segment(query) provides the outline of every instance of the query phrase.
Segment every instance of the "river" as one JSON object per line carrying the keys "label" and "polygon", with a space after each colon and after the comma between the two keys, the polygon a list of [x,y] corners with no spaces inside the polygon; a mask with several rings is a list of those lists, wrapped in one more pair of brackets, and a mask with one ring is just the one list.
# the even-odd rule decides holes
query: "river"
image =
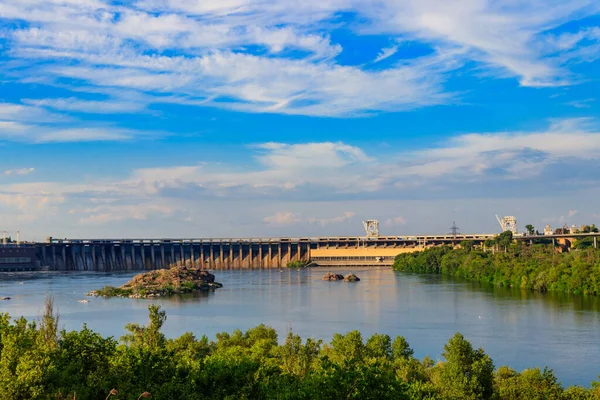
{"label": "river", "polygon": [[361,279],[359,283],[323,282],[320,277],[327,271],[346,273],[347,269],[321,269],[242,271],[215,271],[216,278],[225,287],[204,295],[175,299],[149,300],[86,298],[83,293],[108,285],[119,286],[127,281],[134,273],[4,273],[0,275],[0,297],[10,296],[12,300],[0,301],[0,312],[8,312],[12,317],[40,318],[45,296],[53,296],[60,315],[60,326],[69,329],[79,329],[85,323],[95,331],[118,338],[123,335],[125,324],[129,322],[147,323],[147,306],[152,303],[160,304],[168,313],[164,331],[169,337],[176,337],[187,331],[213,338],[217,332],[249,329],[261,323],[274,327],[282,339],[290,327],[301,336],[330,340],[333,334],[358,329],[365,338],[374,333],[405,336],[419,358],[428,355],[435,359],[441,357],[443,346],[454,333],[460,332],[476,347],[483,347],[497,365],[508,365],[516,369],[550,366],[564,385],[580,384],[586,386],[600,374],[600,298],[534,293],[463,282],[435,275],[417,275],[395,272],[388,267],[352,268]]}

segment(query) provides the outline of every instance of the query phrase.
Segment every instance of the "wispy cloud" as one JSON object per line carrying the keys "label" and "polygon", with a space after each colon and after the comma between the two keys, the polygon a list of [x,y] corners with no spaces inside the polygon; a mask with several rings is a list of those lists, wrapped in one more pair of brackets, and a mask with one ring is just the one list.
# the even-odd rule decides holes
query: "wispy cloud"
{"label": "wispy cloud", "polygon": [[381,51],[373,62],[376,63],[386,59],[392,56],[398,52],[398,46],[393,46],[391,47],[382,49]]}
{"label": "wispy cloud", "polygon": [[[8,221],[30,221],[31,216],[49,221],[60,217],[74,226],[99,227],[117,226],[125,228],[132,219],[138,224],[162,221],[210,220],[217,224],[218,218],[206,214],[206,209],[219,210],[222,219],[229,215],[241,226],[262,226],[264,231],[288,232],[285,227],[299,227],[304,231],[339,231],[363,218],[380,218],[383,227],[397,231],[414,225],[415,215],[407,217],[399,206],[389,203],[386,209],[364,206],[370,202],[429,201],[433,198],[446,199],[476,197],[501,208],[515,195],[524,198],[546,198],[548,194],[570,192],[569,196],[599,185],[600,135],[594,120],[553,120],[546,128],[533,131],[470,133],[420,149],[372,156],[374,150],[345,143],[333,142],[295,144],[265,143],[249,147],[250,155],[236,163],[197,162],[187,165],[135,169],[122,177],[82,182],[38,181],[0,184],[0,216]],[[579,203],[567,213],[563,204],[554,208],[554,215],[564,215],[560,222],[579,214],[591,215],[592,211]],[[422,218],[428,219],[431,210],[424,206]],[[594,199],[594,195],[587,193],[578,197]],[[126,232],[144,233],[128,227]]]}
{"label": "wispy cloud", "polygon": [[36,169],[31,167],[29,168],[9,169],[4,171],[5,176],[6,175],[27,175],[32,174],[35,170]]}
{"label": "wispy cloud", "polygon": [[125,220],[146,220],[152,217],[168,217],[174,215],[174,209],[168,205],[148,204],[138,204],[134,205],[104,205],[95,207],[79,209],[72,209],[68,211],[68,214],[79,216],[79,221],[84,224],[103,224],[112,223]]}
{"label": "wispy cloud", "polygon": [[167,134],[163,132],[134,130],[121,128],[101,123],[77,120],[73,117],[45,110],[42,106],[54,105],[53,107],[73,110],[80,107],[96,107],[105,109],[111,105],[98,103],[97,105],[76,101],[69,107],[67,102],[63,103],[59,100],[29,101],[25,104],[0,103],[0,140],[28,143],[92,142],[99,141],[121,141],[139,138],[161,137]]}
{"label": "wispy cloud", "polygon": [[273,215],[267,216],[263,218],[264,223],[282,225],[295,224],[300,222],[303,220],[299,214],[291,212],[278,212]]}
{"label": "wispy cloud", "polygon": [[346,211],[341,215],[327,218],[309,217],[307,219],[308,224],[317,224],[324,227],[331,224],[335,224],[344,222],[352,220],[356,216],[355,212]]}
{"label": "wispy cloud", "polygon": [[262,219],[265,223],[277,225],[294,225],[303,223],[306,224],[315,224],[324,227],[333,224],[337,224],[352,220],[356,214],[348,211],[340,215],[329,217],[325,217],[305,216],[299,213],[288,211],[286,212],[278,212],[273,215],[266,216]]}
{"label": "wispy cloud", "polygon": [[145,108],[145,104],[140,101],[132,101],[110,100],[96,101],[84,100],[73,97],[68,98],[57,98],[35,99],[23,99],[24,103],[41,108],[43,107],[61,111],[76,112],[80,112],[94,114],[110,114],[133,113],[141,111]]}
{"label": "wispy cloud", "polygon": [[[354,116],[372,112],[397,111],[452,102],[455,97],[444,88],[448,73],[473,62],[493,73],[516,78],[524,86],[553,86],[570,84],[574,79],[569,67],[569,60],[586,61],[585,49],[589,55],[598,43],[598,30],[593,28],[571,33],[555,33],[554,29],[569,21],[599,13],[596,1],[518,0],[508,4],[483,0],[463,0],[458,4],[440,0],[385,0],[375,3],[364,0],[348,0],[291,2],[282,0],[259,2],[229,0],[224,3],[140,0],[133,5],[100,0],[70,1],[29,0],[22,2],[3,0],[0,4],[0,23],[5,22],[6,52],[13,61],[30,64],[15,75],[13,70],[5,70],[7,78],[24,81],[33,79],[56,85],[85,84],[104,90],[125,89],[145,95],[147,99],[103,104],[84,99],[69,98],[49,99],[28,99],[29,103],[54,109],[91,113],[112,113],[133,112],[168,97],[170,101],[253,112],[331,116]],[[351,27],[354,35],[370,34],[384,36],[401,44],[382,50],[374,62],[379,62],[402,50],[405,42],[418,42],[430,49],[427,55],[414,56],[376,71],[361,66],[341,64],[337,56],[345,50],[340,43],[333,42],[327,30],[344,23],[338,16],[346,11],[361,16]],[[14,21],[26,22],[15,26]]]}
{"label": "wispy cloud", "polygon": [[[557,178],[545,178],[579,170],[582,163],[591,167],[600,159],[600,132],[594,129],[593,120],[555,120],[546,129],[528,132],[478,133],[465,134],[433,147],[388,155],[376,159],[369,156],[366,150],[344,143],[313,143],[299,144],[267,143],[251,147],[255,163],[248,160],[240,165],[221,163],[201,163],[164,168],[139,168],[124,179],[85,184],[70,184],[46,182],[15,184],[4,187],[5,192],[27,195],[42,192],[62,197],[85,194],[85,198],[143,199],[142,204],[151,198],[164,199],[272,199],[302,201],[313,199],[371,199],[375,198],[429,196],[430,189],[439,195],[456,191],[454,187],[446,187],[448,182],[461,185],[462,190],[497,191],[499,187],[513,187],[534,182],[540,190],[540,182],[545,182],[549,191]],[[329,223],[352,218],[354,211],[334,216],[303,216],[291,211],[283,211],[265,218],[264,222],[279,224],[305,221],[317,224]],[[587,175],[578,174],[578,182],[584,181],[586,186],[598,184],[598,171],[592,168]],[[388,224],[402,224],[404,218],[396,216],[389,216]],[[60,139],[68,140],[69,133]],[[570,184],[576,181],[571,176]]]}
{"label": "wispy cloud", "polygon": [[394,217],[386,219],[384,224],[387,226],[391,227],[396,226],[406,225],[407,222],[405,218],[401,216],[397,216],[395,217]]}
{"label": "wispy cloud", "polygon": [[576,100],[565,103],[566,104],[572,106],[576,108],[590,108],[595,100],[594,98],[586,98],[588,99],[580,100]]}

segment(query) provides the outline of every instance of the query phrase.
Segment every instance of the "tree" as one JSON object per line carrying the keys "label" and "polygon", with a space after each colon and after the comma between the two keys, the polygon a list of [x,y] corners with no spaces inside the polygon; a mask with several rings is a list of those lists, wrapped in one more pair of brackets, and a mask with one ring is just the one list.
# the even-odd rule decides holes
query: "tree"
{"label": "tree", "polygon": [[465,251],[470,251],[472,250],[474,246],[473,241],[469,240],[464,240],[460,242],[460,246],[461,248],[467,250]]}
{"label": "tree", "polygon": [[533,225],[529,224],[525,226],[525,228],[527,231],[528,235],[534,235],[535,233],[535,227]]}
{"label": "tree", "polygon": [[301,337],[289,332],[284,345],[278,347],[276,354],[281,358],[281,362],[280,366],[283,372],[287,374],[294,375],[304,378],[310,371],[314,363],[318,356],[322,342],[321,340],[307,339],[305,344],[302,343]]}
{"label": "tree", "polygon": [[165,311],[160,311],[160,306],[159,306],[153,304],[148,306],[149,313],[150,325],[146,327],[138,324],[127,324],[125,328],[129,333],[121,338],[124,343],[134,346],[147,346],[151,348],[156,348],[164,345],[166,340],[165,335],[160,331],[167,317]]}
{"label": "tree", "polygon": [[494,365],[490,357],[481,349],[474,350],[472,346],[460,333],[456,333],[444,347],[443,357],[447,360],[441,367],[439,386],[443,398],[452,399],[488,399],[492,397],[494,390]]}
{"label": "tree", "polygon": [[[518,400],[522,399],[535,400],[552,400],[571,399],[575,397],[567,397],[563,395],[563,389],[551,370],[546,368],[542,371],[537,368],[525,370],[520,373],[508,367],[502,367],[497,370],[495,381],[496,392],[502,400]],[[571,392],[575,393],[575,389]]]}
{"label": "tree", "polygon": [[575,242],[573,246],[574,249],[580,249],[593,248],[594,244],[594,238],[592,237],[585,237],[581,238],[578,238]]}
{"label": "tree", "polygon": [[594,225],[596,224],[592,224],[590,227],[590,232],[594,233],[598,233],[599,231],[599,229]]}
{"label": "tree", "polygon": [[392,350],[392,354],[395,359],[408,359],[412,358],[414,354],[414,349],[410,348],[409,344],[406,339],[402,336],[397,336],[391,346]]}
{"label": "tree", "polygon": [[498,244],[506,249],[512,243],[513,239],[513,235],[511,231],[505,231],[498,235],[496,239]]}

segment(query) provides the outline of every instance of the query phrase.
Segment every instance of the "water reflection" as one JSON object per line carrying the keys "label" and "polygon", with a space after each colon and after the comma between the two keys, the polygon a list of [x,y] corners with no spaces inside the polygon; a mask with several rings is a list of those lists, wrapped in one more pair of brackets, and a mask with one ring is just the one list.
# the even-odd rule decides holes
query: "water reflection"
{"label": "water reflection", "polygon": [[[475,345],[483,347],[493,358],[497,365],[509,365],[518,369],[536,366],[551,366],[564,383],[588,385],[600,372],[596,362],[600,354],[600,299],[593,297],[535,293],[514,288],[503,288],[460,281],[437,275],[417,275],[398,273],[388,268],[351,268],[362,279],[359,283],[323,282],[320,277],[327,271],[322,269],[294,269],[255,271],[215,271],[217,280],[225,286],[213,292],[164,299],[144,300],[91,298],[89,303],[79,303],[87,291],[109,285],[117,286],[127,281],[133,273],[102,274],[98,273],[57,274],[51,273],[13,273],[0,275],[0,297],[11,296],[12,300],[0,302],[0,311],[36,319],[41,313],[45,295],[53,295],[61,316],[61,323],[68,329],[79,329],[85,321],[91,329],[119,338],[124,332],[123,328],[127,322],[147,323],[147,305],[155,302],[167,310],[168,318],[164,328],[167,335],[174,337],[188,331],[213,338],[217,332],[251,328],[261,322],[274,327],[283,336],[291,324],[294,331],[304,337],[313,337],[329,340],[334,333],[358,329],[366,336],[377,332],[405,336],[416,351],[417,356],[439,357],[447,340],[459,330]],[[330,269],[337,273],[349,273],[343,269]]]}

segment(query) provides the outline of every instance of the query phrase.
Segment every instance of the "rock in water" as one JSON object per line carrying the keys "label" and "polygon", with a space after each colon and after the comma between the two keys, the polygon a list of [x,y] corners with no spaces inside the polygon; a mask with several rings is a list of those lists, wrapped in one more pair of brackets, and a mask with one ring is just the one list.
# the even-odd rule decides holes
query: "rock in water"
{"label": "rock in water", "polygon": [[360,277],[359,279],[355,274],[350,273],[344,277],[344,281],[349,282],[356,282],[360,281]]}
{"label": "rock in water", "polygon": [[344,279],[343,275],[339,274],[336,274],[328,272],[322,278],[322,280],[327,281],[337,281],[342,280]]}
{"label": "rock in water", "polygon": [[157,270],[151,271],[134,276],[129,282],[117,288],[109,286],[99,290],[94,290],[85,294],[89,296],[118,297],[141,298],[151,298],[212,290],[222,287],[221,283],[215,282],[215,276],[207,271],[184,266],[175,266],[169,269]]}

